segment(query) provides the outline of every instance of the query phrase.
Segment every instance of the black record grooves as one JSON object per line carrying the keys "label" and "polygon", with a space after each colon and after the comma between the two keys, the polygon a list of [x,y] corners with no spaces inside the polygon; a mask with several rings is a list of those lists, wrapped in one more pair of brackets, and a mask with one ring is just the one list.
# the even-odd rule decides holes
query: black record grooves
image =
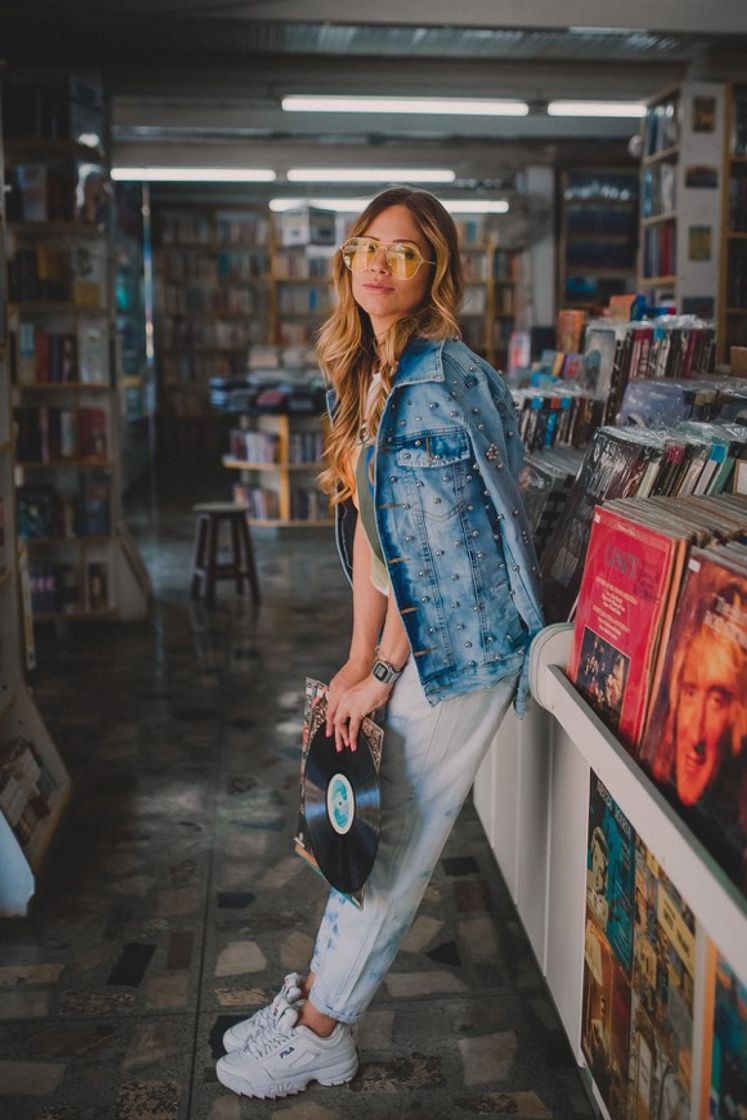
{"label": "black record grooves", "polygon": [[335,750],[334,737],[327,738],[323,722],[312,737],[307,754],[304,787],[304,810],[309,837],[313,853],[325,878],[341,893],[353,894],[363,887],[372,869],[378,847],[380,800],[378,776],[373,756],[363,733],[359,733],[356,753],[346,749],[339,753]]}

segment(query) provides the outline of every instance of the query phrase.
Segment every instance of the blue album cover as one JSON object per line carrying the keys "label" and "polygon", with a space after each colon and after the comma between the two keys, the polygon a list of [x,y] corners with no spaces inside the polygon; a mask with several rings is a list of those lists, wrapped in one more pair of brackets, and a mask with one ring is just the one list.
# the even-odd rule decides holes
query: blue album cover
{"label": "blue album cover", "polygon": [[635,834],[629,822],[598,777],[592,771],[590,792],[586,890],[587,914],[600,932],[604,933],[617,959],[629,978],[632,964],[635,875]]}

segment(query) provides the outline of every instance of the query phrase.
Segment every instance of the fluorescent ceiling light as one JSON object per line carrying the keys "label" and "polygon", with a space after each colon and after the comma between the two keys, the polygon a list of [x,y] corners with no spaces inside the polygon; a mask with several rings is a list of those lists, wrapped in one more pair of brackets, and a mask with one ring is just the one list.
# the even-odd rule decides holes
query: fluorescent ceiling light
{"label": "fluorescent ceiling light", "polygon": [[556,100],[548,102],[547,111],[548,115],[553,116],[616,118],[643,118],[646,113],[646,106],[639,102],[587,101]]}
{"label": "fluorescent ceiling light", "polygon": [[467,199],[441,199],[442,204],[451,213],[461,214],[472,213],[487,213],[504,214],[509,211],[509,204],[507,200]]}
{"label": "fluorescent ceiling light", "polygon": [[[361,213],[370,202],[370,198],[345,199],[315,198],[272,198],[269,203],[270,211],[281,212],[307,206],[336,211],[340,213]],[[441,199],[442,204],[450,212],[458,214],[477,213],[489,213],[506,214],[509,209],[509,204],[506,200],[468,199]]]}
{"label": "fluorescent ceiling light", "polygon": [[274,212],[282,212],[309,206],[321,209],[331,210],[343,213],[361,213],[371,199],[367,198],[351,199],[307,198],[272,198],[269,203],[269,209]]}
{"label": "fluorescent ceiling light", "polygon": [[182,182],[273,182],[276,178],[275,170],[252,168],[215,168],[193,167],[114,167],[111,171],[111,179],[121,181]]}
{"label": "fluorescent ceiling light", "polygon": [[368,183],[391,182],[450,183],[456,179],[455,171],[446,169],[386,168],[373,169],[337,168],[292,168],[287,171],[287,180],[291,182]]}
{"label": "fluorescent ceiling light", "polygon": [[281,107],[286,111],[325,112],[396,113],[415,114],[503,116],[526,116],[530,109],[526,102],[512,99],[416,97],[407,97],[322,95],[291,95],[282,98]]}

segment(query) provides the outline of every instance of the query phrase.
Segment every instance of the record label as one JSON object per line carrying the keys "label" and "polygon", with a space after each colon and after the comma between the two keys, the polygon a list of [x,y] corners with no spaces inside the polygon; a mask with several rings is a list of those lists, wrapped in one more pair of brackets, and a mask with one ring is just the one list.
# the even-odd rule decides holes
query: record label
{"label": "record label", "polygon": [[327,790],[327,811],[331,827],[340,835],[345,835],[350,829],[353,823],[355,815],[355,801],[352,787],[345,774],[337,773],[330,780]]}

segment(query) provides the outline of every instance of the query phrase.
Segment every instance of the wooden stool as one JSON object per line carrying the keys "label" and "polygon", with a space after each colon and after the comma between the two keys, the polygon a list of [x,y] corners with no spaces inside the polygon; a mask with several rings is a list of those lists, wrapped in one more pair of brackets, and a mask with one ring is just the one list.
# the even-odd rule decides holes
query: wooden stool
{"label": "wooden stool", "polygon": [[[244,581],[248,579],[254,604],[258,604],[260,599],[259,586],[247,517],[246,507],[232,502],[214,502],[195,505],[193,510],[197,518],[190,591],[191,599],[197,599],[203,591],[205,602],[211,608],[215,603],[215,585],[219,580],[234,579],[238,593],[244,595]],[[229,562],[218,563],[218,552],[221,522],[229,524],[231,543],[231,558]]]}

